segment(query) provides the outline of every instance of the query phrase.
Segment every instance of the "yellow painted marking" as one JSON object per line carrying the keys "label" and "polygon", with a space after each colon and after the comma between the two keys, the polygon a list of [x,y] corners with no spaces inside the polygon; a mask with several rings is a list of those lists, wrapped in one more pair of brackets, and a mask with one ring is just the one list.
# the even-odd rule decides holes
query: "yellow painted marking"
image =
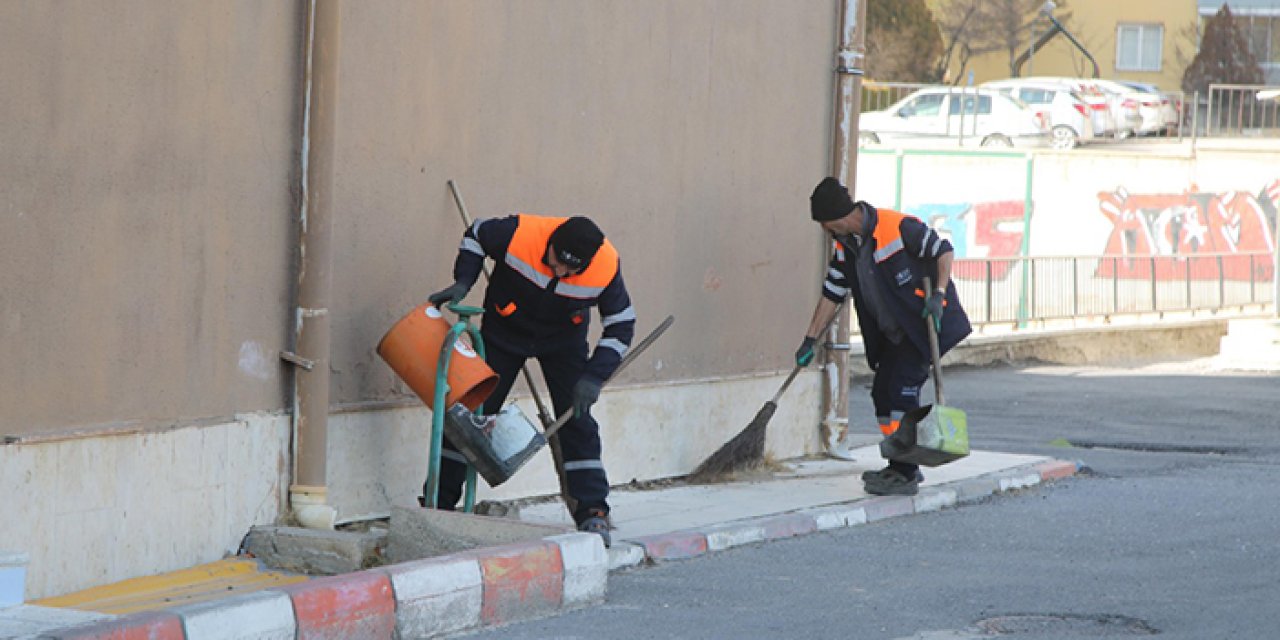
{"label": "yellow painted marking", "polygon": [[251,558],[230,558],[224,560],[168,573],[136,578],[32,602],[39,606],[76,609],[117,615],[184,605],[306,581],[306,576],[268,570]]}

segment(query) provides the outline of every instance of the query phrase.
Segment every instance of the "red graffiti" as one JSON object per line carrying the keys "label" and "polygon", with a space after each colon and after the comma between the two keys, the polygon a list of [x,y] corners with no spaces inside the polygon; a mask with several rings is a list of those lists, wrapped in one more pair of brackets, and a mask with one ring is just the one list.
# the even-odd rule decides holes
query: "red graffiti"
{"label": "red graffiti", "polygon": [[1101,261],[1096,275],[1107,277],[1151,278],[1154,269],[1156,279],[1216,279],[1220,276],[1233,280],[1270,279],[1272,270],[1270,261],[1252,259],[1243,253],[1275,251],[1275,241],[1272,232],[1280,190],[1280,179],[1269,184],[1257,196],[1237,191],[1216,194],[1191,191],[1181,194],[1130,194],[1123,189],[1098,194],[1100,210],[1114,225],[1103,252],[1113,259]]}
{"label": "red graffiti", "polygon": [[965,248],[965,258],[987,258],[981,261],[959,261],[953,267],[953,276],[963,279],[984,280],[988,277],[1003,281],[1015,264],[1015,260],[1001,260],[997,258],[1015,258],[1020,255],[1025,230],[1024,203],[1020,201],[992,201],[975,204],[961,216],[970,228],[970,240]]}

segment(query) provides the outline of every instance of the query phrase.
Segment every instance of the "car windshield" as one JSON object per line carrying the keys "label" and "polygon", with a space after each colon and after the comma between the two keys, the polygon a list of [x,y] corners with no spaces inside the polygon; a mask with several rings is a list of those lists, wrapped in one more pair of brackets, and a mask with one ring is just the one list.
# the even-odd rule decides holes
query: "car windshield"
{"label": "car windshield", "polygon": [[936,93],[927,93],[918,95],[908,100],[900,107],[900,111],[908,112],[913,115],[922,116],[934,116],[940,114],[944,94]]}

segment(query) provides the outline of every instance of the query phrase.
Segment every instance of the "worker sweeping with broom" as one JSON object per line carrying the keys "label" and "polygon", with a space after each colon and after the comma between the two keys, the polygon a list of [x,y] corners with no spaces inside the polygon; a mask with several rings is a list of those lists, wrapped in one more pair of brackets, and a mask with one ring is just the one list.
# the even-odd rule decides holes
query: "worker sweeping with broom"
{"label": "worker sweeping with broom", "polygon": [[[876,208],[863,201],[853,202],[845,186],[830,176],[819,183],[810,197],[811,217],[834,237],[835,246],[819,301],[795,359],[797,367],[805,367],[814,359],[817,340],[845,298],[852,295],[868,363],[874,374],[871,396],[880,430],[887,437],[896,432],[905,413],[919,407],[920,391],[929,376],[930,354],[928,323],[936,330],[940,352],[945,353],[971,333],[971,327],[950,277],[954,247],[918,218],[900,212]],[[915,495],[922,477],[916,464],[891,458],[884,469],[862,474],[866,492],[877,495]],[[924,282],[932,282],[932,290],[925,290]]]}
{"label": "worker sweeping with broom", "polygon": [[[609,485],[602,461],[598,426],[590,412],[606,380],[618,368],[633,339],[636,316],[623,280],[618,253],[594,222],[585,217],[558,218],[521,214],[477,221],[465,231],[454,266],[454,284],[428,297],[435,306],[460,301],[476,282],[486,256],[496,263],[485,294],[481,333],[486,347],[486,362],[500,377],[500,382],[484,404],[485,413],[494,413],[500,408],[527,358],[538,359],[557,414],[574,413],[560,433],[569,495],[577,505],[572,515],[579,530],[600,534],[606,546],[610,543],[607,518]],[[442,462],[438,505],[451,510],[462,495],[466,459],[447,438]],[[588,340],[590,310],[597,306],[603,327],[600,338],[590,355]]]}

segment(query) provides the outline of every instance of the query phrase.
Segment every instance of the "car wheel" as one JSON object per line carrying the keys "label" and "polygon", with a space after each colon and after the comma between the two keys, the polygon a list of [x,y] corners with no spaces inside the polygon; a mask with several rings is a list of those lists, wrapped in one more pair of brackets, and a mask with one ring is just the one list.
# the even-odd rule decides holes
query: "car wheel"
{"label": "car wheel", "polygon": [[876,133],[872,132],[859,132],[859,141],[863,144],[880,144],[880,139]]}
{"label": "car wheel", "polygon": [[1011,148],[1013,145],[1011,141],[1008,137],[1001,134],[992,134],[983,139],[981,143],[981,147],[1004,148]]}
{"label": "car wheel", "polygon": [[1079,138],[1073,129],[1064,125],[1058,125],[1051,128],[1051,148],[1061,150],[1068,150],[1076,147],[1079,143]]}

